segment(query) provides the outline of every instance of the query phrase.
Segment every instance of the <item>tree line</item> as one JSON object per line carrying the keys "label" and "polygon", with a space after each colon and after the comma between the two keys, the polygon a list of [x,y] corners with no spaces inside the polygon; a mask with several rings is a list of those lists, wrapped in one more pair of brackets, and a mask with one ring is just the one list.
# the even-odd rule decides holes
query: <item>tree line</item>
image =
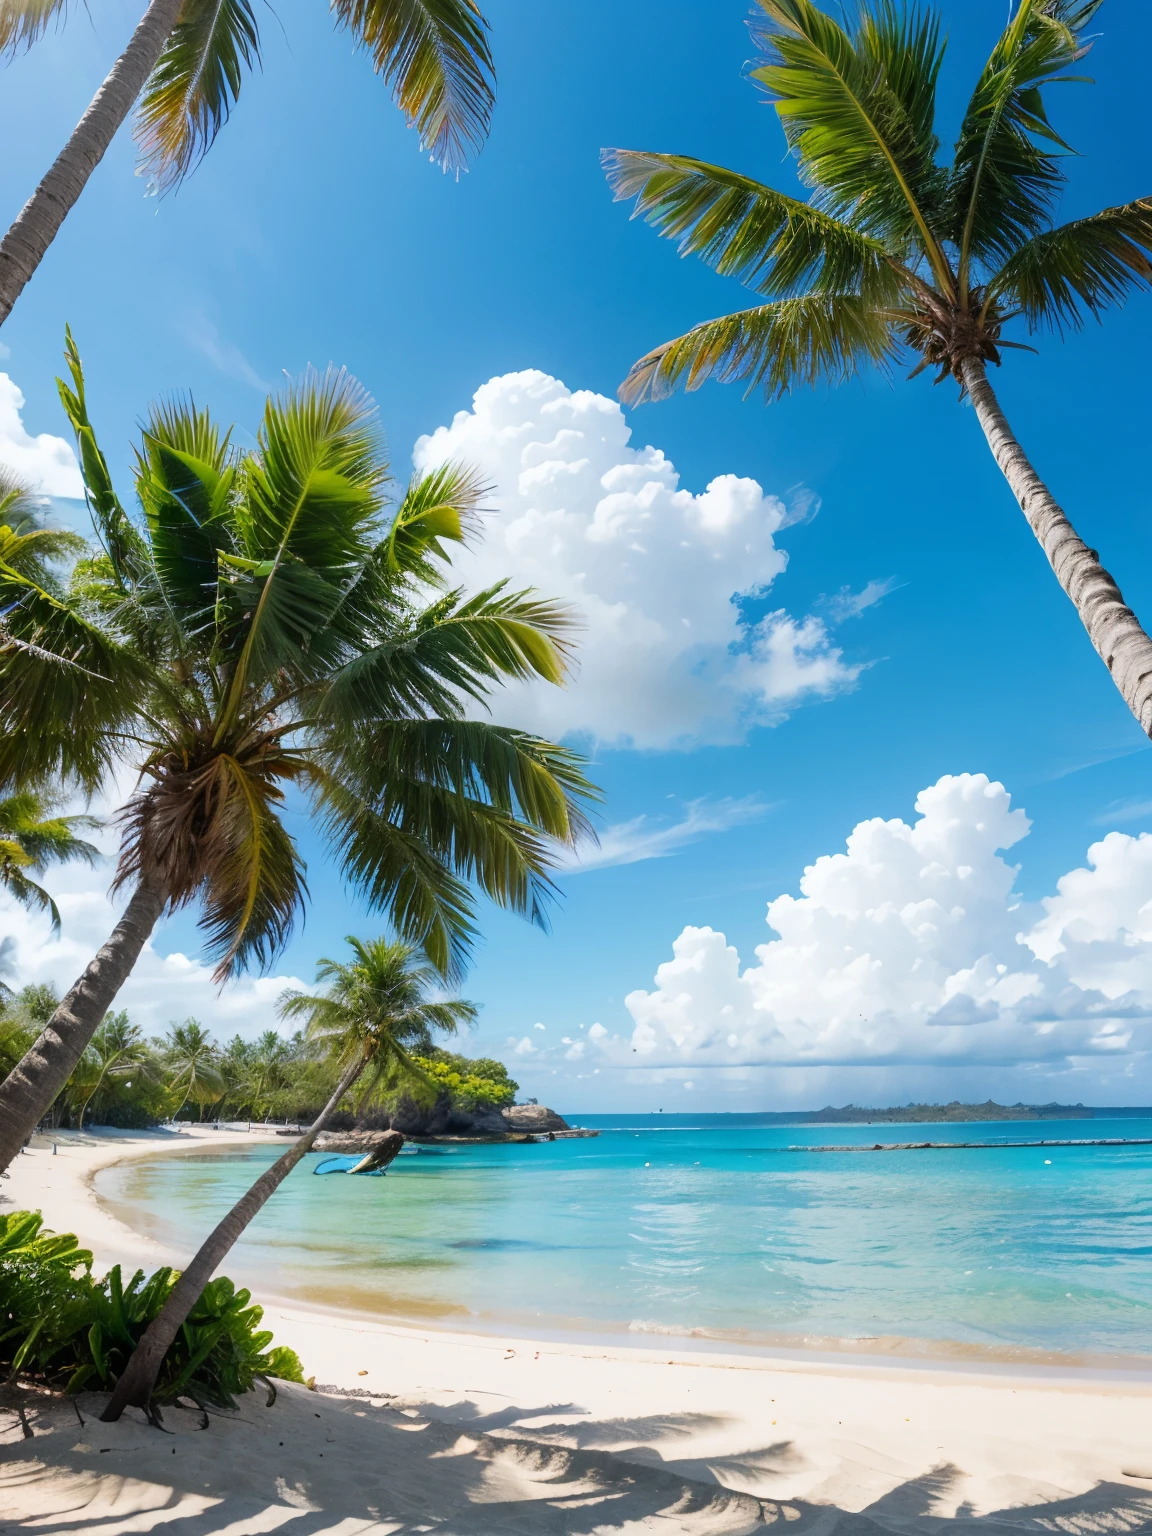
{"label": "tree line", "polygon": [[[299,1122],[313,1120],[336,1086],[339,1071],[329,1052],[302,1029],[287,1035],[271,1028],[252,1040],[239,1035],[220,1043],[194,1018],[171,1022],[163,1035],[150,1037],[121,1010],[108,1013],[41,1125],[46,1131],[102,1126],[139,1130],[172,1121]],[[511,1105],[519,1088],[502,1063],[492,1058],[469,1058],[436,1045],[412,1056],[422,1075],[373,1106],[385,1115],[357,1116],[351,1095],[328,1122],[336,1127],[382,1120],[405,1093],[435,1093],[465,1108]],[[0,1004],[0,1078],[16,1064],[59,1004],[52,984],[27,985]]]}

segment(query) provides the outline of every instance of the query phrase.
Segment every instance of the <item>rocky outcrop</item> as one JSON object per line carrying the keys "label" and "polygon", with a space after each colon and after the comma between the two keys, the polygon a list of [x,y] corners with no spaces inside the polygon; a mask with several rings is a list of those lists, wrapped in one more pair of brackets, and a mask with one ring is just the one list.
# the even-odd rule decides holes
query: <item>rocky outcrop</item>
{"label": "rocky outcrop", "polygon": [[386,1118],[391,1127],[407,1136],[420,1139],[444,1137],[497,1140],[506,1137],[510,1132],[496,1106],[480,1106],[468,1109],[456,1104],[446,1094],[439,1096],[432,1105],[419,1104],[408,1098],[401,1098]]}
{"label": "rocky outcrop", "polygon": [[570,1129],[567,1122],[553,1110],[541,1104],[511,1105],[502,1111],[502,1117],[508,1130],[538,1134],[544,1134],[566,1131]]}
{"label": "rocky outcrop", "polygon": [[374,1113],[369,1121],[370,1129],[324,1132],[316,1139],[315,1150],[348,1154],[366,1153],[379,1144],[380,1138],[399,1132],[405,1137],[418,1140],[451,1139],[486,1141],[519,1140],[542,1135],[574,1134],[564,1119],[549,1108],[539,1105],[513,1105],[503,1110],[491,1105],[466,1108],[454,1103],[447,1095],[442,1095],[430,1106],[402,1097],[392,1110]]}
{"label": "rocky outcrop", "polygon": [[394,1130],[355,1130],[351,1131],[321,1132],[314,1141],[313,1149],[318,1152],[362,1156],[389,1148],[394,1144],[397,1151],[403,1143],[403,1136],[398,1139]]}

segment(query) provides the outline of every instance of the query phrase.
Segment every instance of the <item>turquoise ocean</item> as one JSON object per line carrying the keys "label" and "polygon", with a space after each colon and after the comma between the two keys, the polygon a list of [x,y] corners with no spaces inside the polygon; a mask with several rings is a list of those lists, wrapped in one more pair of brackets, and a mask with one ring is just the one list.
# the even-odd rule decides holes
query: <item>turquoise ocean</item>
{"label": "turquoise ocean", "polygon": [[[662,1335],[742,1346],[869,1350],[1152,1366],[1152,1146],[1024,1147],[1032,1139],[1152,1138],[1152,1112],[1104,1117],[1087,1120],[931,1125],[790,1125],[751,1115],[577,1116],[598,1138],[526,1145],[438,1146],[400,1157],[385,1177],[314,1176],[324,1157],[309,1155],[265,1208],[224,1267],[259,1293],[452,1327],[520,1331],[525,1334],[632,1335],[638,1344]],[[277,1151],[257,1146],[214,1153],[159,1155],[106,1168],[96,1178],[96,1192],[123,1221],[189,1253]],[[996,1142],[995,1148],[866,1152],[805,1150],[819,1145],[862,1146],[908,1140]]]}

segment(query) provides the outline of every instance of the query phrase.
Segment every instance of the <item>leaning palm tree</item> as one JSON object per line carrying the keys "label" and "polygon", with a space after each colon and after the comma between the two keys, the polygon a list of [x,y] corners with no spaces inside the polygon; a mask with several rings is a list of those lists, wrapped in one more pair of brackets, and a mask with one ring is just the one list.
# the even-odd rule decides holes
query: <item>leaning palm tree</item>
{"label": "leaning palm tree", "polygon": [[583,803],[592,792],[576,753],[524,732],[466,716],[507,678],[564,681],[570,620],[565,609],[500,584],[469,598],[446,583],[447,547],[474,527],[482,488],[468,471],[448,465],[414,481],[393,508],[370,400],[347,374],[309,375],[268,401],[254,449],[234,450],[225,431],[189,401],[157,407],[143,429],[134,471],[142,517],[130,518],[116,494],[89,420],[79,359],[68,341],[72,383],[60,387],[78,437],[91,513],[104,548],[78,565],[62,598],[0,563],[0,783],[70,778],[92,792],[129,766],[140,785],[120,813],[123,836],[117,880],[130,899],[113,932],[20,1065],[0,1087],[0,1169],[60,1091],[163,912],[196,904],[220,982],[252,965],[266,967],[286,942],[306,894],[304,866],[284,818],[308,808],[352,887],[447,976],[460,970],[473,937],[471,883],[504,907],[543,922],[557,853],[586,831]]}
{"label": "leaning palm tree", "polygon": [[340,1075],[335,1090],[313,1124],[253,1185],[214,1229],[173,1288],[166,1303],[140,1340],[101,1418],[116,1421],[127,1405],[147,1407],[164,1355],[215,1270],[261,1208],[308,1151],[340,1103],[357,1087],[358,1108],[406,1080],[428,1088],[427,1078],[412,1056],[432,1049],[434,1032],[452,1034],[476,1015],[470,1002],[429,997],[440,977],[409,944],[379,939],[369,942],[347,938],[355,959],[343,963],[323,958],[318,966],[317,981],[328,984],[321,996],[287,993],[280,1008],[284,1016],[307,1020],[307,1035],[320,1046]]}
{"label": "leaning palm tree", "polygon": [[[136,134],[141,153],[141,168],[162,191],[177,186],[205,154],[236,103],[244,71],[259,63],[260,41],[252,0],[150,0],[141,21],[65,145],[0,244],[0,325],[7,317],[133,106],[140,102]],[[459,171],[485,138],[495,92],[486,23],[474,0],[331,0],[335,21],[365,50],[424,147],[443,168]],[[63,21],[69,0],[0,0],[0,50],[12,53],[35,42],[53,22]]]}
{"label": "leaning palm tree", "polygon": [[1065,224],[1053,223],[1067,147],[1049,122],[1042,93],[1089,50],[1083,31],[1103,0],[1020,0],[976,84],[949,164],[941,161],[935,125],[936,82],[944,51],[936,16],[884,0],[861,0],[854,26],[843,26],[809,0],[756,0],[765,17],[755,30],[761,56],[751,75],[770,94],[810,200],[801,201],[741,174],[685,156],[618,150],[603,153],[618,199],[636,198],[636,210],[681,248],[754,289],[765,302],[695,327],[636,362],[620,392],[630,404],[664,397],[681,384],[692,390],[710,378],[742,382],[774,399],[801,385],[848,378],[866,366],[913,359],[912,375],[934,367],[938,383],[952,376],[970,400],[994,456],[1117,687],[1143,730],[1152,735],[1152,643],[1096,555],[1078,536],[1014,437],[986,375],[1005,349],[1027,345],[1004,335],[1016,319],[1030,330],[1076,326],[1152,280],[1152,198],[1141,198]]}
{"label": "leaning palm tree", "polygon": [[163,1050],[163,1060],[168,1076],[168,1087],[180,1101],[170,1117],[175,1121],[190,1100],[198,1105],[202,1115],[204,1105],[215,1102],[222,1096],[225,1088],[225,1079],[220,1067],[219,1054],[210,1035],[196,1019],[188,1018],[182,1023],[171,1023]]}
{"label": "leaning palm tree", "polygon": [[[48,913],[53,932],[59,933],[61,925],[60,911],[49,892],[34,879],[50,866],[79,861],[92,865],[100,858],[100,849],[76,835],[79,831],[98,829],[101,824],[97,818],[85,814],[59,815],[51,797],[41,790],[29,790],[0,797],[0,888],[26,908]],[[6,529],[0,528],[0,550]]]}

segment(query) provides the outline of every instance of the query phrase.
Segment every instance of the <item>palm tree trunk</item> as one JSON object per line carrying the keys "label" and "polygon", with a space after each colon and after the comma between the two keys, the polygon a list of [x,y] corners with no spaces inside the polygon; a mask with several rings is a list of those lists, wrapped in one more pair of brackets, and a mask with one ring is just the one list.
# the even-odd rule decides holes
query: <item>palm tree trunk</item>
{"label": "palm tree trunk", "polygon": [[163,909],[166,900],[158,885],[142,881],[137,887],[125,911],[106,942],[64,998],[32,1046],[0,1086],[0,1172],[6,1168],[63,1088],[136,962]]}
{"label": "palm tree trunk", "polygon": [[361,1057],[347,1069],[329,1101],[309,1129],[273,1165],[260,1176],[211,1233],[173,1287],[161,1311],[148,1326],[122,1374],[100,1419],[105,1422],[117,1422],[125,1406],[147,1406],[166,1352],[218,1266],[265,1203],[309,1150],[342,1099],[363,1071],[368,1061]]}
{"label": "palm tree trunk", "polygon": [[1145,733],[1152,736],[1152,641],[1126,603],[1112,575],[1101,565],[1097,553],[1082,541],[1032,465],[1011,430],[980,362],[971,360],[963,365],[964,383],[993,454],[1066,595],[1072,600],[1093,644],[1134,717]]}
{"label": "palm tree trunk", "polygon": [[129,112],[154,68],[177,21],[182,0],[152,0],[125,49],[102,84],[66,144],[0,244],[0,326],[4,322]]}

